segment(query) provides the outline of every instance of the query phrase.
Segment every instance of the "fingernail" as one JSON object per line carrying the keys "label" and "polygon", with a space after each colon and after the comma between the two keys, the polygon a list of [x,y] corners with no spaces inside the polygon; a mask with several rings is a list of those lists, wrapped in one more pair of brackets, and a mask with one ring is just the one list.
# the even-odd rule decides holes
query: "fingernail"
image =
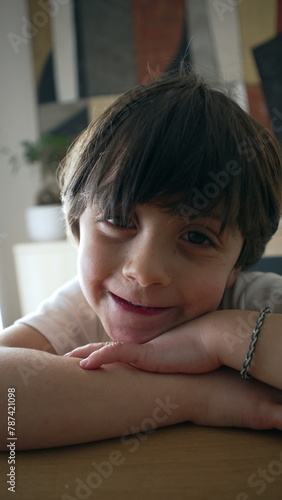
{"label": "fingernail", "polygon": [[85,368],[87,366],[88,362],[88,358],[84,358],[86,359],[81,360],[79,364],[80,364],[81,367]]}

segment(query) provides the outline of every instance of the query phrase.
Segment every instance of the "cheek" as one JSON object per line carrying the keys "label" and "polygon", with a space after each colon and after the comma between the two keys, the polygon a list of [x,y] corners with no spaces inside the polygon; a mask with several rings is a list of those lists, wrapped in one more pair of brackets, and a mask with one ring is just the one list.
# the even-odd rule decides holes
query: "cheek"
{"label": "cheek", "polygon": [[220,271],[211,273],[210,274],[208,270],[204,273],[199,273],[194,281],[190,282],[189,291],[189,295],[188,299],[190,303],[190,307],[193,311],[195,316],[206,314],[217,309],[222,299],[225,289],[225,278],[221,275]]}
{"label": "cheek", "polygon": [[78,273],[82,281],[89,286],[91,284],[100,283],[113,274],[117,266],[117,252],[104,242],[97,237],[89,241],[81,241],[78,250]]}
{"label": "cheek", "polygon": [[93,245],[88,244],[86,245],[79,245],[77,263],[77,269],[80,285],[84,295],[94,311],[98,312],[97,310],[97,306],[103,292],[103,283],[107,276],[105,266],[105,261],[98,248]]}
{"label": "cheek", "polygon": [[214,280],[214,282],[205,283],[203,289],[203,294],[202,292],[203,300],[204,301],[211,306],[217,307],[221,299],[224,292],[224,284],[223,282]]}
{"label": "cheek", "polygon": [[99,250],[99,247],[93,244],[80,244],[78,251],[78,272],[83,281],[88,282],[96,281],[98,276],[102,275],[102,270],[104,261]]}

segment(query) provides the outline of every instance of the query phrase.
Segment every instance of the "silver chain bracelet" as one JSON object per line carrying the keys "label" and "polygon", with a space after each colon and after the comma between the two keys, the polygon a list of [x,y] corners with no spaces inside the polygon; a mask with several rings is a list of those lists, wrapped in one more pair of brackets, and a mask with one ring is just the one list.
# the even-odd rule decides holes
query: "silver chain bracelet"
{"label": "silver chain bracelet", "polygon": [[256,346],[261,327],[266,317],[271,311],[269,307],[264,307],[261,311],[252,334],[250,345],[241,371],[240,373],[242,378],[245,380],[250,378],[249,374],[248,374],[250,366]]}

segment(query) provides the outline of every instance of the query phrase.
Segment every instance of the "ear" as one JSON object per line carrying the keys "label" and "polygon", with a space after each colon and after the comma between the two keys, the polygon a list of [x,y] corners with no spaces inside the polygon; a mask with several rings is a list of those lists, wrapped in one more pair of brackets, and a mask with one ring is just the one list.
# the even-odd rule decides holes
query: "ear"
{"label": "ear", "polygon": [[234,283],[236,279],[240,273],[242,269],[242,266],[238,266],[240,267],[233,267],[233,268],[230,273],[227,280],[226,284],[225,289],[230,288]]}

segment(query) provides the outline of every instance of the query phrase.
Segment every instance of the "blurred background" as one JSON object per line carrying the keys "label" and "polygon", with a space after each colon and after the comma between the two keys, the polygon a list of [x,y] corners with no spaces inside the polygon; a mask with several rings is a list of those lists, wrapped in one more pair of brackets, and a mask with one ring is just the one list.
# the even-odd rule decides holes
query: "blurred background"
{"label": "blurred background", "polygon": [[[282,0],[20,0],[0,0],[0,73],[1,77],[0,94],[0,303],[3,325],[7,326],[31,308],[35,300],[41,300],[48,290],[39,287],[44,272],[50,289],[75,273],[75,249],[65,240],[63,235],[33,237],[27,227],[26,212],[33,205],[53,205],[58,203],[51,183],[54,167],[74,138],[119,95],[131,87],[155,78],[164,71],[176,69],[183,60],[189,63],[211,83],[216,84],[224,81],[224,86],[244,109],[265,126],[272,129],[282,143]],[[41,229],[46,226],[40,214]],[[276,254],[282,240],[276,242]]]}

